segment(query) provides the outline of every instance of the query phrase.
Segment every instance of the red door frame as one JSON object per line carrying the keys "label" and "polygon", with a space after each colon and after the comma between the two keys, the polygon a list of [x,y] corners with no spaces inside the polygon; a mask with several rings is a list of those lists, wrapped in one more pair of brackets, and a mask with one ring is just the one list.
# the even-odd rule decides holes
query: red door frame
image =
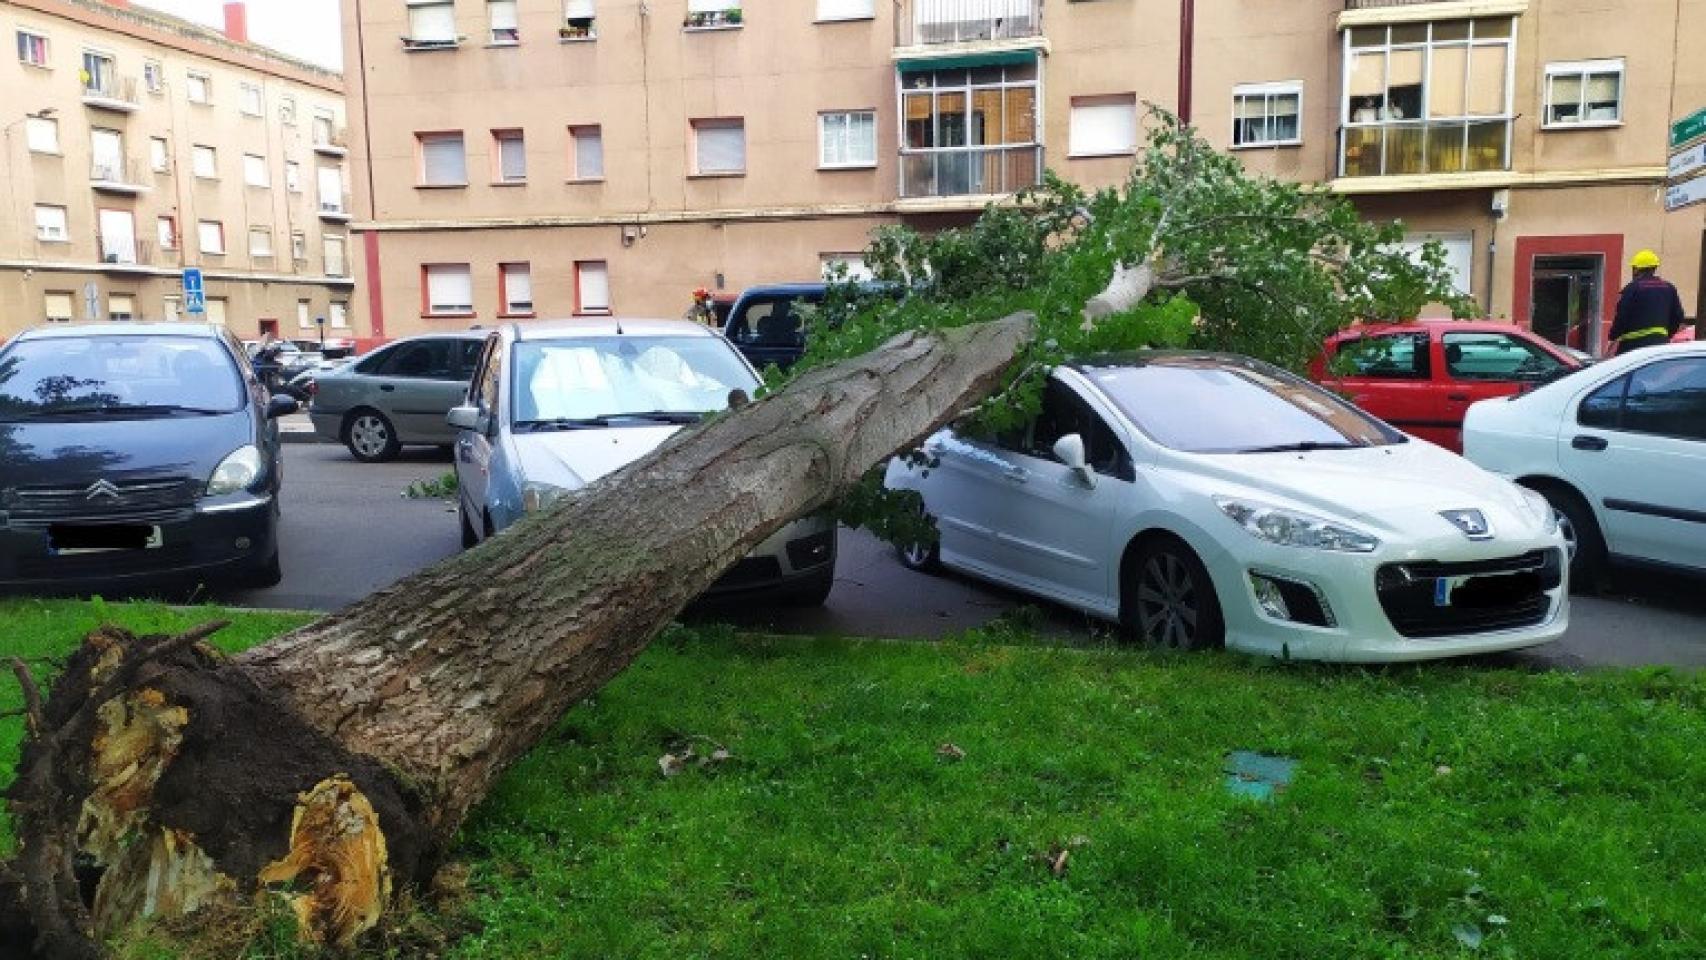
{"label": "red door frame", "polygon": [[1603,258],[1605,274],[1602,278],[1601,328],[1599,342],[1602,350],[1614,318],[1615,308],[1622,283],[1624,236],[1619,234],[1594,234],[1588,235],[1530,236],[1517,238],[1513,298],[1512,321],[1526,329],[1531,329],[1532,285],[1535,257],[1543,255],[1598,255]]}

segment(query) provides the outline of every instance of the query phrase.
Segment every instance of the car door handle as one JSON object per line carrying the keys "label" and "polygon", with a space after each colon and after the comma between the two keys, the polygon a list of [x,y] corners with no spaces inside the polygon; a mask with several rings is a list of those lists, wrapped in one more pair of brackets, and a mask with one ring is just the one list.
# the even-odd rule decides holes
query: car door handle
{"label": "car door handle", "polygon": [[387,384],[383,384],[378,388],[383,392],[391,392],[395,390],[394,385]]}
{"label": "car door handle", "polygon": [[1446,400],[1455,401],[1468,401],[1472,398],[1468,394],[1460,393],[1447,394]]}
{"label": "car door handle", "polygon": [[1609,445],[1607,440],[1600,437],[1585,435],[1578,435],[1572,439],[1571,444],[1572,448],[1585,451],[1605,451]]}

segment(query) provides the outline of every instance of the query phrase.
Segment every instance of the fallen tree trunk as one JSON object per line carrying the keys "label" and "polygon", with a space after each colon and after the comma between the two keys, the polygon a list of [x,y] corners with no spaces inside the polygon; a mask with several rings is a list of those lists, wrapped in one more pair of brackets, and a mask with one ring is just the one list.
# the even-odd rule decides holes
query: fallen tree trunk
{"label": "fallen tree trunk", "polygon": [[624,669],[659,630],[731,565],[787,522],[826,506],[850,489],[871,466],[931,432],[996,388],[1034,331],[1023,315],[929,335],[906,334],[870,354],[807,374],[780,392],[682,434],[642,461],[521,522],[504,534],[339,612],[231,659],[221,658],[195,635],[141,638],[108,628],[92,634],[63,670],[44,705],[30,697],[30,732],[10,796],[22,848],[14,873],[42,956],[98,957],[97,940],[141,916],[181,914],[216,900],[270,889],[287,901],[312,939],[344,945],[378,921],[394,884],[426,880],[467,814],[502,771],[537,743],[564,711]]}

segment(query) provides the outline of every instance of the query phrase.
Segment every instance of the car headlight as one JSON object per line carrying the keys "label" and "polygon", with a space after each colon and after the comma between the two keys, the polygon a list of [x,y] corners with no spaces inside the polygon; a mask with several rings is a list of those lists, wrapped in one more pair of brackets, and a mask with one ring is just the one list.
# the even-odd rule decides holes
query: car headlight
{"label": "car headlight", "polygon": [[528,482],[523,485],[522,494],[522,505],[525,512],[532,513],[548,507],[571,491],[565,488],[543,482]]}
{"label": "car headlight", "polygon": [[255,445],[246,445],[229,454],[214,470],[206,486],[206,496],[217,496],[235,492],[248,488],[261,476],[263,465],[261,453]]}
{"label": "car headlight", "polygon": [[1549,501],[1541,494],[1531,489],[1524,487],[1518,487],[1530,508],[1542,522],[1545,534],[1551,535],[1557,532],[1559,528],[1559,522],[1557,512]]}
{"label": "car headlight", "polygon": [[1224,497],[1214,497],[1215,502],[1224,513],[1255,537],[1275,544],[1354,553],[1373,552],[1379,545],[1378,539],[1353,528],[1304,513],[1278,508],[1256,502]]}

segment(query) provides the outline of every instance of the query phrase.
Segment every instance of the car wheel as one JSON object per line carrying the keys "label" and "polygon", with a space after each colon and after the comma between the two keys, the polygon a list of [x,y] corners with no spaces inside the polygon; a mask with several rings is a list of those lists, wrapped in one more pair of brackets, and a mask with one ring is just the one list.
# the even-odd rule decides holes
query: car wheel
{"label": "car wheel", "polygon": [[468,549],[478,545],[479,539],[469,519],[465,507],[459,497],[458,506],[458,511],[461,539],[461,545],[463,549]]}
{"label": "car wheel", "polygon": [[1607,564],[1607,549],[1601,530],[1590,506],[1580,495],[1567,488],[1545,485],[1537,488],[1552,506],[1557,515],[1561,532],[1565,539],[1573,589],[1585,593],[1595,591],[1605,573]]}
{"label": "car wheel", "polygon": [[928,573],[938,572],[941,568],[940,555],[940,538],[924,542],[917,542],[896,544],[897,555],[903,566],[914,571]]}
{"label": "car wheel", "polygon": [[372,409],[363,409],[353,413],[345,429],[346,445],[354,457],[363,462],[371,463],[392,460],[397,454],[401,446],[392,423],[382,414]]}
{"label": "car wheel", "polygon": [[810,575],[797,584],[790,586],[782,597],[782,602],[790,606],[805,607],[815,607],[823,605],[832,591],[834,583],[834,564],[825,564],[823,569]]}
{"label": "car wheel", "polygon": [[1194,552],[1181,541],[1169,537],[1152,539],[1139,546],[1122,568],[1122,627],[1129,636],[1153,648],[1199,651],[1223,646],[1225,630],[1221,608],[1208,572]]}

